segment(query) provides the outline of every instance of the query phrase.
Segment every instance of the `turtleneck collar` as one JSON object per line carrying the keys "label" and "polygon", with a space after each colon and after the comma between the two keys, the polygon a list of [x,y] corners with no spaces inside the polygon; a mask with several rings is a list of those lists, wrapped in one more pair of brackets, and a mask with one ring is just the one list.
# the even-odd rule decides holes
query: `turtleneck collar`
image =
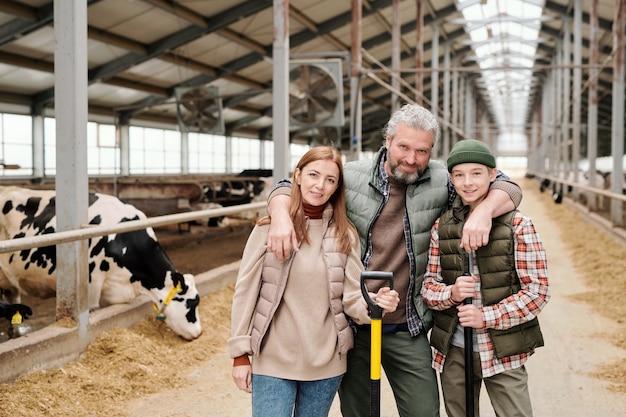
{"label": "turtleneck collar", "polygon": [[309,217],[311,219],[321,219],[326,205],[314,206],[303,202],[303,209],[305,216]]}

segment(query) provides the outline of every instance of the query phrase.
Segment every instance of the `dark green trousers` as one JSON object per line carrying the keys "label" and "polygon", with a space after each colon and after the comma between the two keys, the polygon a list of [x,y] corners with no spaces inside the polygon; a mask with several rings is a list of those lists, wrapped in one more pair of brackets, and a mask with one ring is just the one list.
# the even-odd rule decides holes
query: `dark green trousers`
{"label": "dark green trousers", "polygon": [[[391,334],[383,334],[382,341],[381,363],[394,395],[400,417],[438,417],[440,408],[438,386],[436,374],[431,365],[432,359],[432,352],[426,335],[422,334],[412,338],[408,332],[404,331]],[[348,370],[344,377],[340,386],[339,393],[341,404],[341,412],[344,417],[370,417],[370,331],[360,331],[355,336],[355,347],[348,352]],[[380,408],[382,416],[391,404],[386,404],[381,400]]]}

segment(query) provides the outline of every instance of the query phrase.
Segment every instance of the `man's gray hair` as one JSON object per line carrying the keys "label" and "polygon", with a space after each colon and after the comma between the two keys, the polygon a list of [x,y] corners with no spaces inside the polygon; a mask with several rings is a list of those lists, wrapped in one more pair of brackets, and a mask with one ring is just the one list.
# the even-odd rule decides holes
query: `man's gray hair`
{"label": "man's gray hair", "polygon": [[383,129],[383,136],[385,140],[389,135],[392,139],[395,136],[397,128],[400,124],[405,124],[409,127],[433,132],[434,136],[434,140],[433,145],[435,145],[440,135],[440,131],[439,124],[436,117],[428,110],[422,106],[417,104],[405,104],[391,115],[390,119]]}

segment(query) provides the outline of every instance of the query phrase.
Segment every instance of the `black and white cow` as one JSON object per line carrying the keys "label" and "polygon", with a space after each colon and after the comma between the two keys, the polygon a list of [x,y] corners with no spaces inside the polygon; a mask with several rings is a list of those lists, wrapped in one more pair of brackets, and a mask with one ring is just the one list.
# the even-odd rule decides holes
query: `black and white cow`
{"label": "black and white cow", "polygon": [[[89,286],[88,290],[89,306],[91,310],[109,305],[128,302],[140,294],[146,294],[151,298],[165,323],[177,334],[188,340],[196,339],[202,331],[198,313],[199,296],[193,275],[179,273],[157,240],[152,227],[142,230],[111,235],[89,239]],[[0,239],[5,240],[54,233],[56,225],[55,206],[55,191],[33,190],[17,187],[0,187]],[[15,295],[10,302],[19,302],[20,293],[43,298],[54,296],[56,292],[56,245],[0,254],[0,289],[14,291]],[[111,225],[133,220],[147,218],[143,212],[113,196],[95,193],[89,195],[88,219],[90,225]]]}
{"label": "black and white cow", "polygon": [[207,201],[220,204],[225,207],[250,203],[254,198],[262,193],[266,187],[266,183],[265,178],[261,177],[255,179],[251,178],[242,178],[232,177],[232,178],[210,182],[203,184],[203,192]]}
{"label": "black and white cow", "polygon": [[29,316],[33,314],[32,310],[29,306],[21,304],[10,304],[0,300],[0,318],[4,318],[12,324],[20,324],[24,319],[28,319]]}

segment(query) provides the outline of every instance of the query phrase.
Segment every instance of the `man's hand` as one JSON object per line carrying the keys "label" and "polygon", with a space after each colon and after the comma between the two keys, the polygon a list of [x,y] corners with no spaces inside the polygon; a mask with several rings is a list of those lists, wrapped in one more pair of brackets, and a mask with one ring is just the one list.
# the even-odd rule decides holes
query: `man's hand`
{"label": "man's hand", "polygon": [[481,247],[487,245],[489,241],[489,237],[492,225],[492,216],[491,211],[488,206],[478,205],[466,219],[462,234],[461,247],[468,253]]}
{"label": "man's hand", "polygon": [[298,243],[291,218],[289,214],[290,197],[285,195],[275,195],[268,204],[268,211],[271,216],[271,222],[269,230],[267,245],[267,250],[275,255],[281,263],[290,256],[292,250],[298,252]]}
{"label": "man's hand", "polygon": [[462,236],[461,247],[468,253],[488,244],[490,232],[492,227],[492,219],[509,212],[515,209],[516,207],[508,193],[500,189],[491,189],[485,199],[473,209],[470,215],[466,218]]}

